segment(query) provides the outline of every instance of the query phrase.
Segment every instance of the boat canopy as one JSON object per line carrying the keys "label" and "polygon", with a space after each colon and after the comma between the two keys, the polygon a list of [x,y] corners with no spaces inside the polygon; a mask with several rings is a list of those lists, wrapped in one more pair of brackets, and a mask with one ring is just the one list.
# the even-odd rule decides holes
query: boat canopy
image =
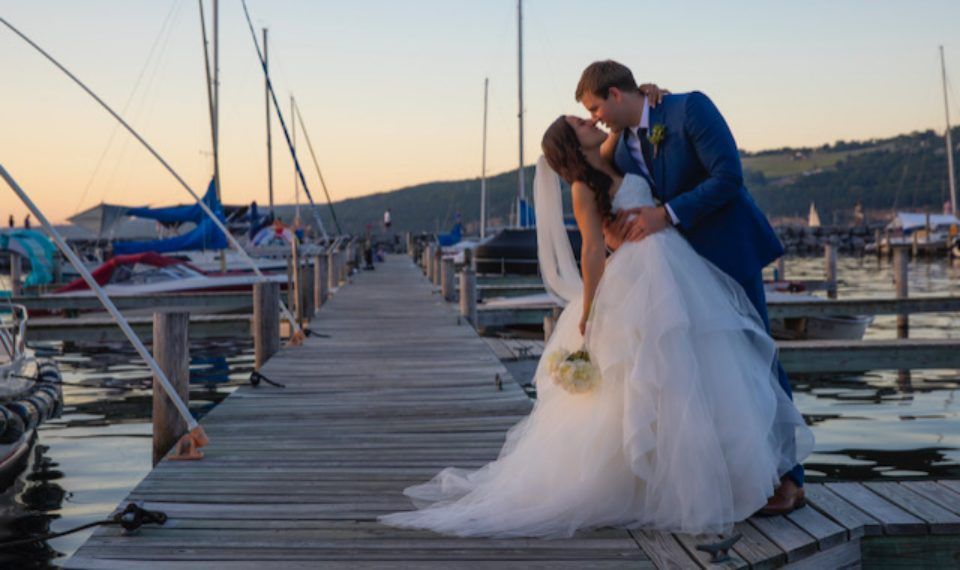
{"label": "boat canopy", "polygon": [[[185,264],[184,261],[160,255],[156,253],[137,253],[139,254],[119,255],[112,258],[93,271],[91,275],[98,284],[102,286],[107,284],[117,269],[125,266],[130,267],[140,264],[158,267],[165,267],[173,265]],[[57,294],[90,289],[82,277],[74,280],[55,291]]]}
{"label": "boat canopy", "polygon": [[[907,234],[911,233],[916,230],[926,228],[927,222],[927,214],[923,213],[898,212],[892,221],[887,225],[886,229],[891,230],[901,230]],[[953,215],[937,214],[929,214],[929,221],[932,230],[948,228],[953,225],[960,225],[960,220]]]}
{"label": "boat canopy", "polygon": [[0,231],[0,251],[13,251],[29,259],[31,270],[23,283],[27,286],[34,286],[52,283],[53,279],[53,271],[55,260],[56,248],[46,235],[36,230],[20,229]]}

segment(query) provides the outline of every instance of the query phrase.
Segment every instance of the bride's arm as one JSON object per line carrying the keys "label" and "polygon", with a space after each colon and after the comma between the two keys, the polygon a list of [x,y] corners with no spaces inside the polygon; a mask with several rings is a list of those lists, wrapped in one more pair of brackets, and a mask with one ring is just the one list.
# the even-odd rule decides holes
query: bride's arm
{"label": "bride's arm", "polygon": [[594,195],[591,189],[581,182],[574,182],[573,187],[573,204],[574,214],[582,237],[581,260],[581,267],[584,285],[583,296],[583,311],[580,323],[581,335],[585,332],[586,323],[589,316],[594,296],[604,270],[605,260],[605,248],[602,230],[602,219],[597,207]]}

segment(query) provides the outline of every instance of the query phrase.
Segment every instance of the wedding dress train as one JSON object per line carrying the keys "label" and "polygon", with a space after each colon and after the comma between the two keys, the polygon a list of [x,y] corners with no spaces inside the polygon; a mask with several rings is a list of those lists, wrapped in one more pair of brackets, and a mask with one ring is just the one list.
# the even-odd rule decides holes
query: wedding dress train
{"label": "wedding dress train", "polygon": [[[531,414],[510,429],[498,459],[474,471],[448,467],[428,482],[404,490],[419,510],[389,514],[380,518],[383,523],[462,536],[517,537],[569,537],[579,529],[612,525],[691,533],[726,532],[765,505],[780,477],[810,453],[814,438],[794,405],[777,382],[775,345],[739,284],[696,253],[672,227],[634,243],[625,244],[608,259],[590,316],[586,347],[602,374],[598,389],[573,395],[554,384],[547,369],[546,356],[561,348],[574,352],[585,343],[578,329],[583,298],[572,297],[559,319],[536,372],[537,400]],[[627,174],[613,200],[614,210],[654,204],[645,179]]]}

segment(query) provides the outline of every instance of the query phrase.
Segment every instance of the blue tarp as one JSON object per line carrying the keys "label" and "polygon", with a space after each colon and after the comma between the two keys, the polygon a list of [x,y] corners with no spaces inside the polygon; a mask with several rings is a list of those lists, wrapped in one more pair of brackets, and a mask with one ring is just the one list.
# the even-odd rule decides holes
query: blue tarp
{"label": "blue tarp", "polygon": [[[193,222],[199,224],[202,220],[206,219],[206,215],[198,203],[191,205],[158,208],[132,208],[127,211],[127,215],[143,218],[153,219],[166,224],[173,224],[187,222]],[[222,209],[216,196],[215,180],[212,179],[202,200],[213,212],[218,212]]]}
{"label": "blue tarp", "polygon": [[519,204],[520,208],[519,224],[521,228],[530,227],[534,227],[536,224],[534,208],[525,200],[521,200]]}
{"label": "blue tarp", "polygon": [[[185,234],[171,238],[158,240],[134,242],[114,242],[113,251],[115,255],[151,252],[162,253],[179,251],[215,249],[223,249],[227,247],[227,239],[210,218],[206,217],[192,230]],[[222,213],[216,211],[217,215],[221,222],[226,223]]]}
{"label": "blue tarp", "polygon": [[462,224],[457,222],[449,234],[439,234],[437,237],[438,244],[443,247],[455,245],[455,244],[460,242],[462,238]]}

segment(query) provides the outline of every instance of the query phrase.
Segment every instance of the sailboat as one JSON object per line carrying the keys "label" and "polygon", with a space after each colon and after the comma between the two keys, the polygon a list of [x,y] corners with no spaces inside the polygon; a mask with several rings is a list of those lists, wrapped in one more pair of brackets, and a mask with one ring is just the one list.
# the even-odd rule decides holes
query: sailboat
{"label": "sailboat", "polygon": [[[533,275],[538,273],[536,222],[532,204],[526,198],[526,193],[524,173],[524,153],[523,40],[522,0],[517,1],[518,41],[518,131],[519,139],[517,195],[512,208],[513,226],[503,229],[486,239],[482,239],[475,249],[476,269],[478,273]],[[574,223],[567,225],[568,236],[576,256],[579,262],[581,240],[579,231]],[[484,226],[486,222],[484,214],[480,223]],[[486,121],[486,96],[484,115]],[[485,205],[480,209],[485,213]],[[480,232],[486,233],[485,227]],[[485,192],[483,198],[485,203]]]}
{"label": "sailboat", "polygon": [[819,214],[815,206],[815,202],[811,202],[809,211],[808,216],[808,226],[812,228],[816,228],[821,226],[821,222]]}

